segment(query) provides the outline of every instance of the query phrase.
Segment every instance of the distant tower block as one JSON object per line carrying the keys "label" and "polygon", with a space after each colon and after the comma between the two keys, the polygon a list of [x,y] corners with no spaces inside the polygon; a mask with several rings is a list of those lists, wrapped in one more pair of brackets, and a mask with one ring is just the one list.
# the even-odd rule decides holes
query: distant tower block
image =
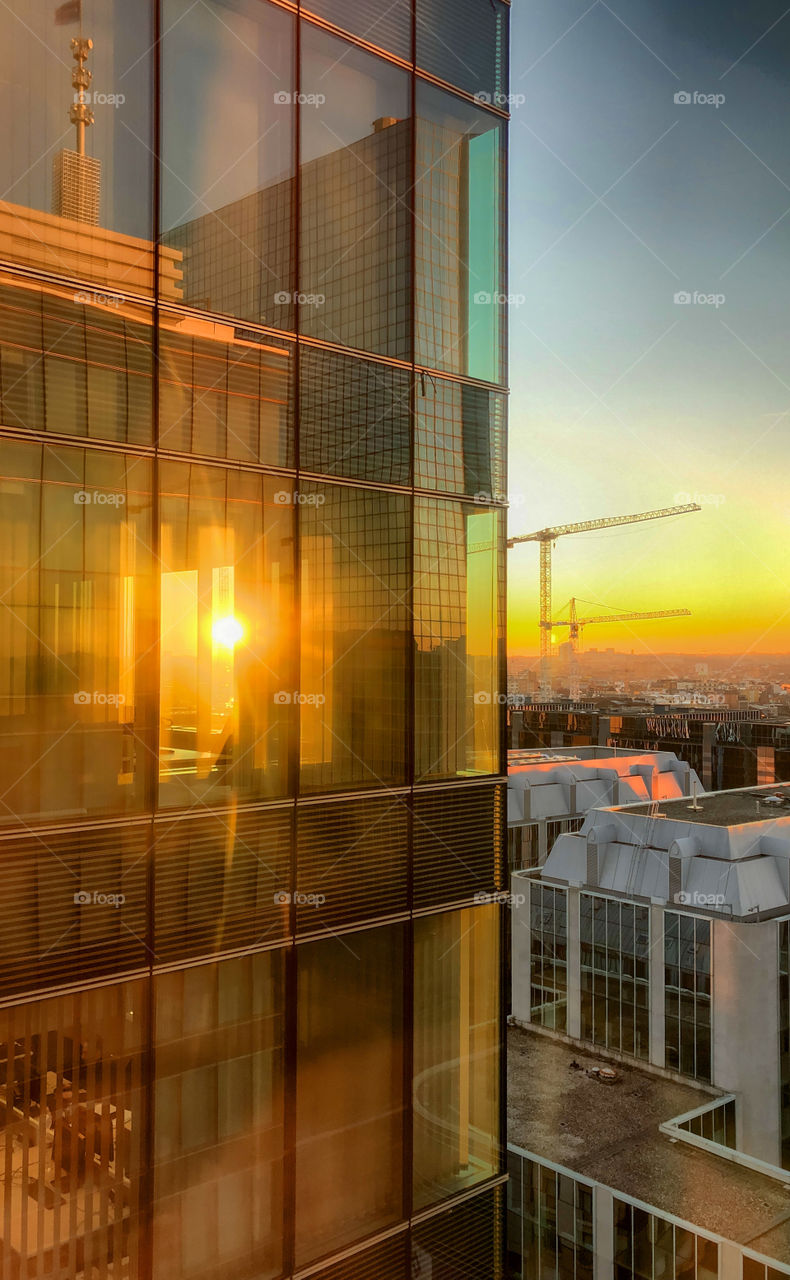
{"label": "distant tower block", "polygon": [[92,72],[86,68],[85,63],[93,46],[92,39],[80,37],[71,39],[71,49],[76,64],[72,72],[72,84],[75,92],[69,115],[76,129],[76,150],[64,149],[55,156],[53,163],[53,181],[52,212],[58,216],[91,225],[99,224],[101,162],[85,154],[85,132],[94,122],[94,115],[89,105]]}
{"label": "distant tower block", "polygon": [[53,162],[53,189],[52,212],[58,216],[96,226],[99,222],[101,161],[64,148],[55,156]]}

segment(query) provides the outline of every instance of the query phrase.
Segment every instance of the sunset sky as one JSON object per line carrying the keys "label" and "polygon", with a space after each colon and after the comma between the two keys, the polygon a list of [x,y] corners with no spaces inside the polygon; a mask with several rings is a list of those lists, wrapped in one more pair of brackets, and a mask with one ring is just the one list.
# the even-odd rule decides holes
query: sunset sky
{"label": "sunset sky", "polygon": [[[790,651],[790,557],[786,532],[790,493],[790,14],[781,3],[697,0],[692,6],[675,0],[536,0],[513,6],[512,93],[525,95],[511,106],[511,376],[510,533],[530,532],[548,525],[699,501],[701,513],[561,540],[554,551],[554,616],[572,595],[601,603],[610,611],[688,607],[693,617],[589,630],[586,644],[674,652],[773,653]],[[510,652],[537,652],[538,546],[528,544],[509,552]],[[720,104],[674,102],[676,93],[725,96]],[[674,294],[696,292],[716,301],[675,303]]]}

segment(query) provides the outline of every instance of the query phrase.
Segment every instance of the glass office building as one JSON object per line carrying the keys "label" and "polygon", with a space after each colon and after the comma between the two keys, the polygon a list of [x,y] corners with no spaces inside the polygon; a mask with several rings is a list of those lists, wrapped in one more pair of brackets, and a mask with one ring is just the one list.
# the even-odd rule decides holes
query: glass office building
{"label": "glass office building", "polygon": [[0,861],[5,889],[0,939],[0,1274],[63,1280],[256,1280],[307,1275],[326,1280],[490,1280],[500,1274],[502,1247],[502,1011],[499,977],[504,879],[504,690],[505,174],[508,5],[501,0],[310,0],[65,0],[17,0],[0,14],[7,69],[0,161]]}

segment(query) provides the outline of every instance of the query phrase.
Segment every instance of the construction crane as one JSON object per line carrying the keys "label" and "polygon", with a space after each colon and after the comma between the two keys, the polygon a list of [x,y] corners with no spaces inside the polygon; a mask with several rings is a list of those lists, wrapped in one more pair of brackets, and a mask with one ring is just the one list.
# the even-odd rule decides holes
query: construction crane
{"label": "construction crane", "polygon": [[605,615],[592,615],[585,617],[578,617],[576,607],[576,598],[572,597],[569,603],[569,619],[552,620],[552,628],[569,627],[570,654],[569,659],[569,677],[571,696],[576,696],[578,679],[577,652],[585,625],[599,623],[610,623],[689,616],[692,612],[686,608],[649,611],[635,611]]}
{"label": "construction crane", "polygon": [[527,535],[519,535],[509,539],[506,545],[510,548],[525,542],[538,542],[540,546],[540,667],[541,685],[547,689],[549,682],[549,663],[551,631],[552,627],[551,612],[552,581],[551,576],[552,548],[557,539],[567,535],[600,530],[633,523],[666,518],[701,510],[700,504],[691,503],[636,514],[591,520],[545,528]]}

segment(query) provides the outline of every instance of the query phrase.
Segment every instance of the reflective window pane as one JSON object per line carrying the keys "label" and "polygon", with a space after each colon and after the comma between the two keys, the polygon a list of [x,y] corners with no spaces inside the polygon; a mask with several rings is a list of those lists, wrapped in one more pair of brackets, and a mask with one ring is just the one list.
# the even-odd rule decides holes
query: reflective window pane
{"label": "reflective window pane", "polygon": [[502,123],[491,114],[424,83],[417,82],[415,349],[418,364],[495,382],[503,381],[505,328],[504,282],[504,137]]}
{"label": "reflective window pane", "polygon": [[419,1209],[495,1174],[498,1166],[499,1114],[499,907],[487,905],[415,920],[414,1009],[414,1204]]}
{"label": "reflective window pane", "polygon": [[336,343],[407,360],[411,358],[411,242],[409,196],[411,185],[411,131],[408,73],[306,23],[302,26],[302,50],[301,177],[299,300],[299,325],[302,333]]}
{"label": "reflective window pane", "polygon": [[296,1262],[298,1266],[398,1220],[402,1211],[403,1061],[403,937],[400,925],[330,938],[298,948],[298,1011],[296,1131]]}
{"label": "reflective window pane", "polygon": [[72,817],[105,812],[134,812],[141,808],[147,755],[142,741],[152,722],[153,707],[145,660],[151,645],[150,621],[151,507],[149,462],[120,454],[30,444],[4,440],[0,485],[0,540],[4,549],[0,573],[0,754],[4,783],[0,820]]}
{"label": "reflective window pane", "polygon": [[499,763],[498,665],[502,634],[499,548],[500,511],[431,499],[418,499],[415,508],[415,626],[416,772],[418,777],[445,777],[498,772]]}
{"label": "reflective window pane", "polygon": [[479,387],[421,375],[417,376],[415,391],[415,481],[418,486],[429,489],[477,496],[481,501],[506,501],[505,455],[506,439],[506,398]]}
{"label": "reflective window pane", "polygon": [[[153,147],[153,7],[145,0],[83,0],[81,26],[76,5],[34,4],[1,7],[0,37],[6,56],[4,126],[0,140],[0,256],[65,277],[93,282],[97,287],[125,287],[136,293],[153,293],[152,197]],[[72,80],[84,68],[82,89]]]}
{"label": "reflective window pane", "polygon": [[406,781],[406,724],[407,666],[410,641],[407,599],[410,566],[409,499],[403,495],[303,482],[299,494],[301,577],[301,673],[299,693],[301,780],[302,791],[392,784]]}
{"label": "reflective window pane", "polygon": [[159,804],[166,807],[201,802],[221,803],[235,797],[252,798],[281,795],[287,788],[287,730],[293,708],[293,510],[290,492],[271,476],[167,462],[162,468],[161,518],[161,728]]}
{"label": "reflective window pane", "polygon": [[284,466],[293,466],[293,347],[284,340],[259,337],[247,330],[244,337],[221,325],[216,338],[205,336],[206,323],[164,315],[160,322],[159,444],[164,449]]}
{"label": "reflective window pane", "polygon": [[3,1276],[84,1275],[76,1260],[79,1256],[109,1277],[108,1265],[131,1277],[140,1274],[141,1192],[145,1158],[144,1065],[145,994],[143,982],[131,982],[32,1002],[0,1011],[0,1102],[4,1131],[4,1157],[0,1167],[0,1197],[4,1206],[4,1227],[0,1244],[0,1272]]}
{"label": "reflective window pane", "polygon": [[294,86],[293,19],[288,13],[258,0],[163,0],[163,127],[162,220],[164,244],[183,255],[182,299],[191,306],[288,329],[293,329],[293,266],[292,233],[294,189]]}
{"label": "reflective window pane", "polygon": [[508,31],[509,7],[501,0],[416,0],[417,66],[483,100],[507,108],[508,68]]}
{"label": "reflective window pane", "polygon": [[358,0],[305,0],[302,6],[302,12],[310,12],[363,39],[368,43],[395,54],[408,61],[411,57],[411,0],[391,0],[385,5],[378,7],[361,6]]}
{"label": "reflective window pane", "polygon": [[10,274],[0,288],[0,411],[4,424],[19,429],[54,432],[75,437],[91,437],[135,444],[150,444],[152,437],[152,328],[150,309],[124,300],[119,295],[11,280]]}
{"label": "reflective window pane", "polygon": [[407,370],[311,347],[302,347],[300,353],[300,428],[299,432],[300,466],[307,471],[408,486],[411,479],[410,399],[411,375]]}
{"label": "reflective window pane", "polygon": [[267,1280],[282,1273],[282,1211],[284,1002],[282,953],[274,951],[158,976],[155,982],[157,1078],[156,1085],[155,1143],[154,1276],[157,1280],[189,1280],[194,1277],[229,1275]]}

